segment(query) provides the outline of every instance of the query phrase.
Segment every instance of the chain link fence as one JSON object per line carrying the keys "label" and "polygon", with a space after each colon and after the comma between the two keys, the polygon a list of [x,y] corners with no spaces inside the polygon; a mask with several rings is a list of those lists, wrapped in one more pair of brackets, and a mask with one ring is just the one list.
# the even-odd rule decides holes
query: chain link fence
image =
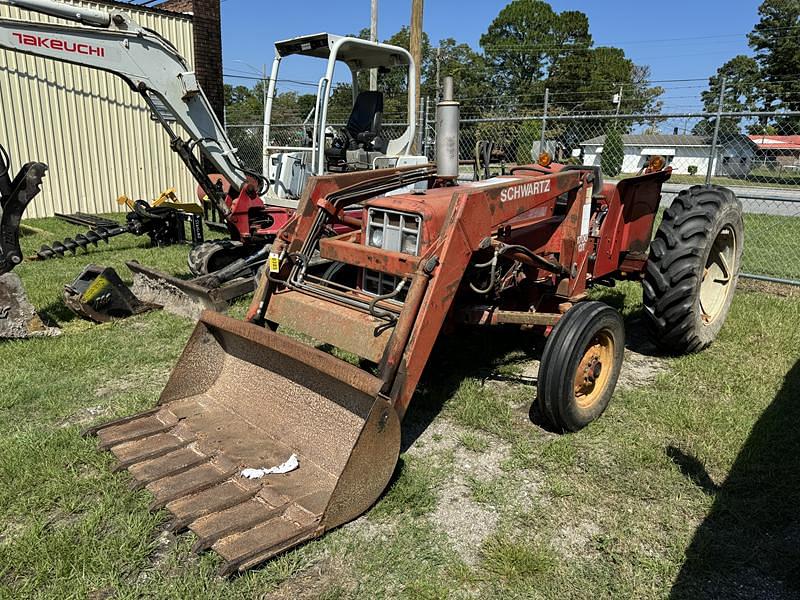
{"label": "chain link fence", "polygon": [[[800,285],[800,236],[796,230],[800,225],[800,113],[703,113],[618,115],[614,114],[550,115],[543,113],[522,117],[506,116],[462,119],[460,133],[460,158],[463,164],[462,179],[472,179],[477,171],[474,166],[479,143],[490,142],[491,173],[501,172],[506,164],[534,162],[542,151],[546,151],[558,162],[601,167],[606,179],[611,181],[634,176],[642,170],[651,158],[660,155],[672,169],[672,178],[663,187],[662,207],[667,207],[679,191],[692,185],[710,183],[728,187],[736,193],[743,205],[746,237],[743,264],[744,276]],[[262,165],[262,125],[228,125],[228,132],[246,166],[260,173]],[[307,123],[273,125],[270,134],[272,145],[302,145],[309,136]],[[434,156],[435,134],[433,110],[428,110],[428,116],[419,123],[421,146],[430,157]],[[388,123],[382,126],[387,137],[397,137],[405,130],[405,123]]]}
{"label": "chain link fence", "polygon": [[[462,120],[460,150],[462,161],[474,159],[478,142],[491,142],[492,159],[501,171],[503,163],[533,162],[545,150],[558,162],[601,167],[608,181],[637,175],[654,156],[661,156],[672,169],[673,175],[663,188],[662,207],[667,207],[680,190],[693,185],[709,183],[728,187],[736,193],[743,205],[746,236],[742,274],[750,277],[800,285],[800,236],[795,228],[800,227],[800,113],[697,113],[646,115],[544,115],[522,118],[495,117]],[[464,177],[469,178],[473,168],[465,168]],[[770,133],[745,133],[758,130]]]}

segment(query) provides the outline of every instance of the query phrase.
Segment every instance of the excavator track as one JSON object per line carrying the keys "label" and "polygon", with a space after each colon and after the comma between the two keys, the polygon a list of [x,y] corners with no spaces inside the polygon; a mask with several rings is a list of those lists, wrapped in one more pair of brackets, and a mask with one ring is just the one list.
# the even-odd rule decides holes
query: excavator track
{"label": "excavator track", "polygon": [[[218,572],[227,575],[246,570],[287,549],[297,545],[357,516],[372,504],[388,482],[399,453],[400,430],[398,417],[388,402],[379,396],[380,380],[329,355],[259,327],[205,311],[156,408],[92,428],[85,433],[97,436],[100,449],[109,450],[117,459],[115,471],[127,470],[132,477],[131,486],[152,493],[151,511],[165,508],[172,516],[166,528],[178,532],[188,529],[198,536],[193,551],[213,550],[224,560]],[[300,466],[291,472],[251,480],[241,477],[241,469],[281,464],[294,453]]]}

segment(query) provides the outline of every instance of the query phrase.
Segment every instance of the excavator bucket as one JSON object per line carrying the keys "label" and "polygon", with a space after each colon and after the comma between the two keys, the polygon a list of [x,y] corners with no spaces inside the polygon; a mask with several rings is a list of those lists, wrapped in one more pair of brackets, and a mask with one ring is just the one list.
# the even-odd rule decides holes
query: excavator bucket
{"label": "excavator bucket", "polygon": [[[154,495],[151,509],[167,508],[172,517],[169,527],[176,531],[188,528],[197,535],[196,552],[211,548],[225,560],[219,571],[224,575],[246,570],[279,553],[359,516],[375,502],[393,474],[400,448],[400,423],[394,408],[380,395],[381,379],[317,349],[249,323],[206,310],[199,321],[160,398],[157,408],[96,427],[87,432],[98,436],[100,447],[111,451],[118,460],[116,469],[128,469],[135,487],[144,487]],[[284,463],[294,454],[299,464],[296,469],[251,480],[242,476],[243,470],[270,467]]]}

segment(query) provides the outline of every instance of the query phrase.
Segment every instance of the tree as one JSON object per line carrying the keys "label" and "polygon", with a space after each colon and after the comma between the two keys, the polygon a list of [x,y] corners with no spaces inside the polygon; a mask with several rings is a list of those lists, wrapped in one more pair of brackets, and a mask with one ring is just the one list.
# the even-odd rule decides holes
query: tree
{"label": "tree", "polygon": [[[600,47],[576,51],[560,60],[553,68],[546,83],[551,95],[550,112],[576,112],[613,113],[617,108],[613,96],[622,90],[621,112],[645,113],[660,110],[660,103],[657,99],[663,92],[663,88],[650,86],[649,81],[649,68],[635,65],[620,48]],[[561,129],[557,134],[566,147],[573,147],[582,140],[600,135],[614,123],[623,132],[627,132],[634,123],[630,121],[592,119],[588,120],[553,122]],[[548,137],[553,137],[554,129]]]}
{"label": "tree", "polygon": [[[725,89],[723,95],[722,110],[726,112],[742,112],[758,110],[762,99],[761,76],[759,66],[754,58],[743,55],[738,55],[721,66],[713,76],[709,78],[709,88],[701,93],[701,97],[705,112],[714,113],[718,110],[722,80],[725,79]],[[724,134],[731,134],[740,133],[741,125],[741,118],[723,118],[720,123],[720,132]],[[702,119],[694,128],[692,132],[698,135],[710,135],[713,131],[715,123],[715,118]]]}
{"label": "tree", "polygon": [[565,11],[557,14],[548,3],[541,0],[512,0],[498,15],[480,39],[480,45],[484,49],[487,63],[494,70],[493,77],[496,87],[506,92],[509,96],[537,98],[544,92],[542,82],[554,66],[574,51],[589,48],[593,42],[588,30],[588,16],[578,11]]}
{"label": "tree", "polygon": [[749,44],[756,52],[756,59],[761,69],[761,74],[764,84],[764,95],[766,108],[783,108],[791,110],[800,110],[800,0],[764,0],[759,8],[760,21],[756,24],[753,31],[749,36]]}
{"label": "tree", "polygon": [[[658,98],[663,92],[663,88],[650,86],[650,68],[634,64],[621,49],[612,47],[593,47],[587,15],[578,11],[555,12],[544,0],[512,0],[496,17],[479,41],[485,52],[486,66],[490,71],[494,97],[481,103],[486,112],[502,107],[517,116],[542,114],[545,89],[549,89],[549,112],[553,114],[577,112],[613,112],[617,107],[612,99],[622,86],[624,112],[652,112],[660,109]],[[578,122],[550,121],[547,125],[547,138],[558,140],[564,148],[573,148],[582,140],[602,134],[610,125],[609,120],[593,119]],[[629,128],[634,123],[624,122],[623,130]]]}
{"label": "tree", "polygon": [[[384,107],[385,117],[396,122],[405,120],[407,113],[407,99],[408,82],[403,69],[391,69],[387,74],[379,74],[378,83],[379,87],[384,93]],[[422,64],[415,67],[420,69],[421,79],[419,98],[433,97],[435,90],[435,51],[427,34],[423,32],[421,43],[422,57]],[[410,45],[410,28],[404,25],[399,31],[387,39],[385,43],[409,49]]]}
{"label": "tree", "polygon": [[489,73],[484,56],[474,51],[468,44],[458,43],[454,38],[447,38],[439,41],[438,48],[433,48],[434,67],[431,81],[426,83],[423,91],[432,92],[431,98],[435,99],[437,83],[436,78],[437,73],[436,64],[438,62],[439,85],[447,75],[453,77],[455,98],[460,101],[465,108],[473,105],[476,98],[482,102],[493,93],[491,84],[489,80]]}
{"label": "tree", "polygon": [[565,57],[556,64],[549,75],[547,85],[551,92],[551,106],[560,107],[567,111],[576,111],[613,112],[616,108],[613,98],[622,86],[622,112],[650,112],[660,108],[656,98],[663,93],[663,88],[650,86],[648,81],[650,73],[649,68],[637,66],[627,57],[622,49],[611,47],[598,47],[576,51]]}
{"label": "tree", "polygon": [[224,85],[224,94],[226,110],[226,122],[229,124],[248,124],[261,123],[263,119],[263,106],[261,82],[252,88],[240,85],[234,86],[227,84]]}
{"label": "tree", "polygon": [[616,177],[622,170],[624,155],[624,146],[621,133],[619,128],[616,124],[612,124],[609,128],[604,141],[601,157],[601,168],[603,173],[610,177]]}

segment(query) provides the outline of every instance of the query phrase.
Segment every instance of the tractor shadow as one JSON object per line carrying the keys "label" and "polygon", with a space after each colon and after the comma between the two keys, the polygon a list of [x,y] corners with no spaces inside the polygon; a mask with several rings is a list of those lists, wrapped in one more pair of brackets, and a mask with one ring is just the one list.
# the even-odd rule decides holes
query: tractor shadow
{"label": "tractor shadow", "polygon": [[[437,341],[403,423],[402,452],[408,449],[440,413],[449,399],[455,394],[464,380],[470,378],[485,381],[498,381],[530,388],[530,402],[527,413],[533,424],[551,433],[557,433],[539,413],[536,401],[537,376],[526,373],[509,367],[527,365],[540,361],[546,338],[534,331],[523,331],[513,326],[463,328],[449,334],[442,334]],[[626,338],[626,349],[647,359],[661,360],[664,355],[653,342],[642,309],[637,309],[625,316]],[[625,294],[616,290],[610,290],[602,295],[602,301],[620,311],[624,310]]]}
{"label": "tractor shadow", "polygon": [[[544,342],[543,338],[531,332],[523,332],[514,327],[497,326],[464,328],[448,334],[444,333],[439,336],[403,422],[401,452],[406,451],[440,413],[449,399],[455,394],[465,379],[501,379],[519,382],[515,376],[496,373],[498,369],[512,362],[539,360]],[[535,386],[531,390],[532,401],[535,394]]]}
{"label": "tractor shadow", "polygon": [[667,454],[686,477],[714,498],[712,508],[698,529],[685,553],[685,560],[672,588],[670,597],[674,600],[693,598],[800,598],[800,437],[796,431],[800,419],[800,364],[799,360],[786,375],[781,389],[756,423],[735,461],[726,480],[720,485],[715,484],[697,459],[676,448],[667,448]]}

